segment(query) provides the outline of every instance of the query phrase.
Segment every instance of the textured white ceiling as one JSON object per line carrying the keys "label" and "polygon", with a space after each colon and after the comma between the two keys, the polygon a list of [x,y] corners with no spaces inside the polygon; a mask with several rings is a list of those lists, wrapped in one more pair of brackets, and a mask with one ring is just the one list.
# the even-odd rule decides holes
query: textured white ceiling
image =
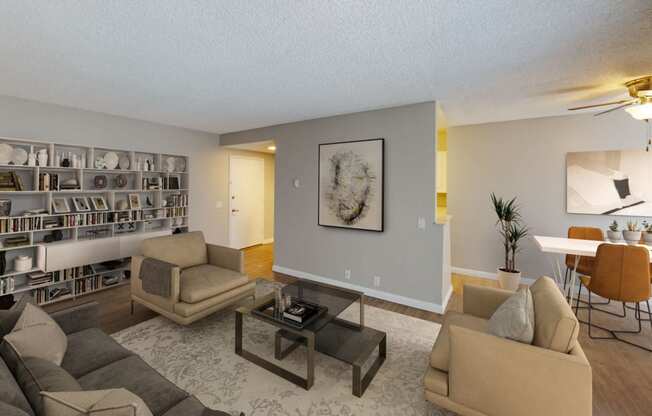
{"label": "textured white ceiling", "polygon": [[446,1],[388,0],[346,1],[188,0],[79,0],[1,0],[0,5],[0,94],[20,97],[214,132],[226,132],[273,124],[439,99],[451,125],[563,114],[566,107],[597,99],[604,89],[635,76],[652,73],[652,0],[511,0]]}

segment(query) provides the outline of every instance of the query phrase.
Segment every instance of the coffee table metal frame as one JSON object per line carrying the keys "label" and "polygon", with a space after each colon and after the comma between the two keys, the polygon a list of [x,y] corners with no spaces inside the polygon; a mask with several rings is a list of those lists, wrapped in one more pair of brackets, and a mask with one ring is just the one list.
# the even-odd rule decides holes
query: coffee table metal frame
{"label": "coffee table metal frame", "polygon": [[[250,313],[253,309],[267,303],[274,302],[274,293],[255,300],[254,305],[238,308],[235,312],[235,350],[236,354],[261,367],[307,390],[313,386],[315,374],[315,351],[323,353],[352,365],[352,393],[358,397],[362,396],[386,358],[386,333],[364,326],[364,293],[323,284],[309,283],[357,296],[360,307],[359,324],[335,317],[331,317],[330,322],[315,331],[307,329],[300,329],[271,318],[267,319],[262,316]],[[246,315],[280,328],[275,335],[274,355],[277,360],[281,360],[286,357],[300,345],[306,346],[306,376],[299,375],[247,350],[243,346],[243,318]],[[358,339],[363,347],[356,352],[348,351],[344,354],[325,339],[319,343],[319,335],[323,330],[326,337],[330,331],[346,332],[346,337],[355,343]],[[363,365],[378,347],[378,355],[363,376],[362,372]],[[291,342],[288,347],[283,348],[284,338]]]}

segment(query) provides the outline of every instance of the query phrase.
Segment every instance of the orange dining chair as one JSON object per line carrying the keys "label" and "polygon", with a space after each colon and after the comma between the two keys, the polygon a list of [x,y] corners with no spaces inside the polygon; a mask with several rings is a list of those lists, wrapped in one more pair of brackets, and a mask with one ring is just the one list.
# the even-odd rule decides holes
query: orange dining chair
{"label": "orange dining chair", "polygon": [[[592,227],[588,227],[570,226],[567,233],[568,238],[587,240],[604,241],[604,236],[603,232],[600,228]],[[593,269],[594,259],[591,257],[581,256],[576,272],[581,275],[590,275]],[[564,281],[564,290],[566,290],[567,283],[570,278],[571,272],[575,265],[575,255],[566,255],[565,264],[566,262],[566,271]]]}
{"label": "orange dining chair", "polygon": [[[647,313],[652,323],[649,300],[651,295],[650,254],[646,247],[604,243],[599,246],[596,255],[593,269],[590,276],[581,275],[575,309],[577,314],[579,309],[580,297],[582,285],[588,290],[588,322],[581,322],[589,325],[589,336],[594,339],[615,339],[651,352],[652,350],[648,348],[621,338],[618,334],[636,334],[641,332],[641,310],[640,303],[645,302],[647,306]],[[592,311],[595,310],[619,317],[626,317],[626,303],[634,303],[635,317],[638,323],[638,329],[634,331],[609,329],[592,323]],[[606,299],[622,302],[623,308],[623,314],[618,314],[593,307],[592,293]],[[606,331],[611,335],[607,337],[594,336],[591,331],[593,327]]]}

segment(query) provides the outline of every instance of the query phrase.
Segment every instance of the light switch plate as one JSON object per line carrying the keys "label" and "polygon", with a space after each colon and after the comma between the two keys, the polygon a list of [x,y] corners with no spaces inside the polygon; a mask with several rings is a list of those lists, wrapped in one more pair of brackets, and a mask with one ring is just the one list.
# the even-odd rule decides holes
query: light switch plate
{"label": "light switch plate", "polygon": [[219,209],[223,208],[223,202],[221,201],[217,201],[215,206],[218,210]]}
{"label": "light switch plate", "polygon": [[426,230],[426,221],[424,217],[418,217],[418,220],[417,225],[418,229]]}

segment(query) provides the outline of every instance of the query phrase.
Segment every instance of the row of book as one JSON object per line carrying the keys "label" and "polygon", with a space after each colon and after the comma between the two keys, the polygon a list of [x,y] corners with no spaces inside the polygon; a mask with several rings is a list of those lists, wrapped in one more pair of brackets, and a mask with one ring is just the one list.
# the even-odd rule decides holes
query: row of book
{"label": "row of book", "polygon": [[33,296],[38,305],[40,304],[52,301],[59,298],[72,294],[71,288],[67,286],[57,286],[53,287],[49,287],[41,288],[33,290]]}
{"label": "row of book", "polygon": [[85,225],[96,225],[105,224],[113,221],[114,215],[113,213],[99,212],[91,212],[93,213],[77,214],[67,215],[60,217],[61,221],[59,226],[68,227],[80,226]]}
{"label": "row of book", "polygon": [[59,190],[59,174],[44,173],[40,173],[39,176],[39,191]]}
{"label": "row of book", "polygon": [[186,194],[179,194],[177,195],[171,195],[166,198],[167,203],[167,207],[179,207],[188,206],[189,196]]}
{"label": "row of book", "polygon": [[32,231],[41,229],[42,223],[42,217],[27,217],[25,218],[6,218],[0,219],[0,233],[21,232]]}
{"label": "row of book", "polygon": [[92,266],[88,265],[84,266],[80,266],[72,268],[65,269],[52,272],[54,282],[57,282],[70,280],[87,275],[90,275],[94,273]]}
{"label": "row of book", "polygon": [[166,208],[166,217],[182,217],[187,215],[187,207],[176,207],[172,208]]}
{"label": "row of book", "polygon": [[101,286],[101,280],[99,276],[93,276],[88,278],[80,279],[75,281],[75,294],[82,294],[89,291],[93,291],[99,289]]}
{"label": "row of book", "polygon": [[53,278],[52,273],[48,273],[40,271],[35,272],[27,274],[27,284],[30,286],[36,286],[51,282]]}
{"label": "row of book", "polygon": [[0,191],[21,191],[25,190],[22,181],[21,177],[15,172],[0,172]]}

